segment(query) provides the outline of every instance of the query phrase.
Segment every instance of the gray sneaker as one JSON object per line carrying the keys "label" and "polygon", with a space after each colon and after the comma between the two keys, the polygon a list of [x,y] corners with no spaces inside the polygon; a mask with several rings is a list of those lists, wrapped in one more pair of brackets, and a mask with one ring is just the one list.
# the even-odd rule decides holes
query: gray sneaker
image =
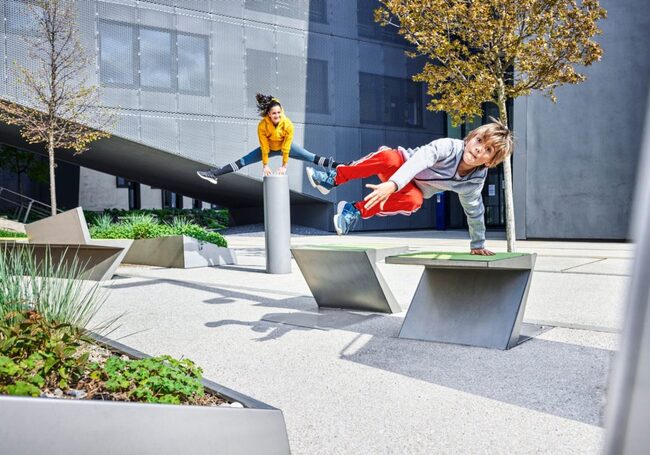
{"label": "gray sneaker", "polygon": [[218,171],[219,168],[209,170],[205,171],[197,171],[197,175],[201,178],[213,184],[217,184],[218,180],[218,176],[215,171]]}

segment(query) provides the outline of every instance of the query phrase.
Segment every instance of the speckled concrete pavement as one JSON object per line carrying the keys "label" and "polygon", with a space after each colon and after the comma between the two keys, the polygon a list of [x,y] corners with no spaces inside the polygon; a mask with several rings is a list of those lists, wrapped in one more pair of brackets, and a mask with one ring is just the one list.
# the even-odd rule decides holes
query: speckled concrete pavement
{"label": "speckled concrete pavement", "polygon": [[[122,266],[117,277],[104,286],[110,292],[99,319],[126,312],[113,338],[152,355],[164,353],[191,358],[204,368],[204,376],[283,410],[293,454],[563,454],[598,453],[603,434],[603,413],[608,376],[622,322],[623,304],[634,246],[630,244],[582,242],[518,242],[518,250],[539,253],[524,321],[549,325],[549,331],[508,351],[502,351],[408,340],[396,338],[405,312],[390,315],[328,310],[319,311],[294,261],[291,275],[271,275],[264,273],[264,237],[252,232],[227,236],[239,259],[239,265],[188,270]],[[406,244],[417,250],[464,251],[468,246],[465,233],[416,231],[360,234],[345,237],[293,235],[293,244],[364,243]],[[402,308],[406,311],[422,271],[421,267],[380,264],[381,270]],[[505,251],[505,241],[493,238],[487,245],[497,251]]]}

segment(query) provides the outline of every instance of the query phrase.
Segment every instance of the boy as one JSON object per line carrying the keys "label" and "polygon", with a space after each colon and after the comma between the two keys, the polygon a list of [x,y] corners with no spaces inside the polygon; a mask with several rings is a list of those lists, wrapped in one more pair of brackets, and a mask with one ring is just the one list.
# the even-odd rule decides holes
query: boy
{"label": "boy", "polygon": [[376,185],[367,184],[373,191],[361,201],[353,202],[340,201],[333,221],[338,235],[346,234],[353,228],[359,218],[369,218],[376,215],[383,216],[399,214],[409,215],[420,209],[424,198],[429,198],[437,193],[449,190],[457,192],[466,215],[469,228],[471,253],[479,255],[494,255],[485,246],[484,208],[481,193],[487,174],[487,168],[494,167],[509,157],[513,150],[513,140],[511,132],[499,121],[491,118],[492,123],[481,126],[470,132],[464,140],[444,138],[414,149],[405,149],[399,146],[396,150],[383,146],[377,151],[349,164],[341,165],[329,171],[318,171],[312,168],[307,168],[307,175],[311,184],[323,194],[328,194],[331,189],[350,180],[377,175],[382,182]]}

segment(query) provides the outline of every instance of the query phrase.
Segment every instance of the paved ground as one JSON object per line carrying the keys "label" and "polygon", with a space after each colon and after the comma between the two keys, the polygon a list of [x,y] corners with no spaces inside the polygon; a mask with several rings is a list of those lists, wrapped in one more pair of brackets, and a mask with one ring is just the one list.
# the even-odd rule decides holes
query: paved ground
{"label": "paved ground", "polygon": [[[518,251],[539,253],[524,321],[549,325],[547,332],[509,351],[500,351],[399,339],[397,335],[405,312],[391,315],[319,310],[295,262],[289,275],[264,274],[264,238],[255,232],[227,236],[239,259],[238,266],[185,270],[127,266],[119,268],[119,276],[106,286],[111,292],[100,316],[126,312],[115,337],[137,349],[154,355],[165,353],[192,358],[204,368],[206,377],[283,409],[293,454],[422,454],[537,453],[560,454],[597,453],[603,434],[603,409],[609,369],[616,348],[629,269],[634,248],[632,244],[581,242],[518,242]],[[417,250],[464,251],[469,244],[462,232],[414,231],[350,235],[346,237],[293,235],[293,244],[364,243],[406,244]],[[421,267],[381,264],[380,268],[403,309],[407,309],[422,271]],[[487,245],[497,251],[505,251],[505,241],[491,239]]]}

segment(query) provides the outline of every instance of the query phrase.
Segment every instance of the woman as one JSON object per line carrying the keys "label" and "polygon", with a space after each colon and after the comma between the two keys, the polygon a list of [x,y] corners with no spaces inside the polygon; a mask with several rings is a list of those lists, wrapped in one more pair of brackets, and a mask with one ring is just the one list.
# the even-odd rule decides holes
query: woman
{"label": "woman", "polygon": [[219,176],[237,171],[247,165],[261,161],[264,165],[263,174],[267,176],[273,173],[268,164],[268,157],[282,154],[282,164],[276,173],[281,175],[286,173],[286,168],[289,157],[312,163],[327,168],[332,168],[340,164],[331,158],[327,158],[316,155],[293,143],[294,126],[290,119],[284,115],[280,101],[272,96],[258,93],[256,96],[258,113],[262,118],[258,125],[258,134],[260,146],[238,160],[223,166],[204,171],[197,171],[198,176],[216,185]]}

